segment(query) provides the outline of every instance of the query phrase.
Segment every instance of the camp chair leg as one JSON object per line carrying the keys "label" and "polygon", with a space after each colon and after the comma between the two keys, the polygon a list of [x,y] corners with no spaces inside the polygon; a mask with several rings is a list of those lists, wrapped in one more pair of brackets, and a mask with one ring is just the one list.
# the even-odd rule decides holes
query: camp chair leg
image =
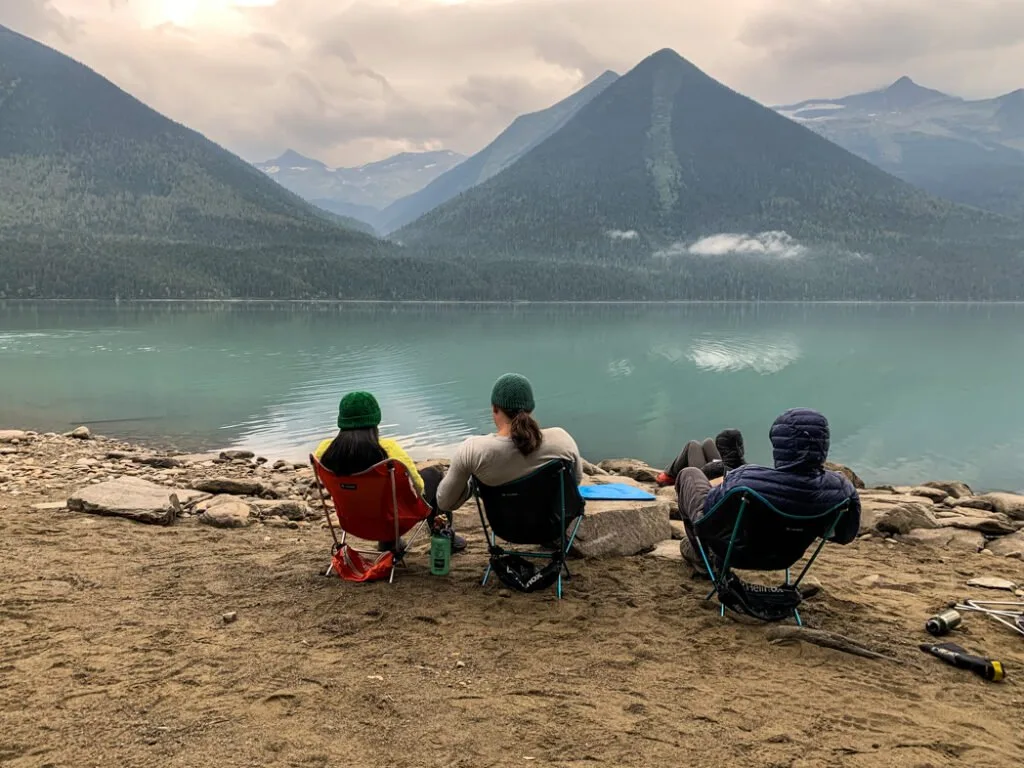
{"label": "camp chair leg", "polygon": [[486,568],[484,576],[482,582],[481,586],[486,586],[490,576],[492,568],[489,562]]}
{"label": "camp chair leg", "polygon": [[794,618],[798,627],[803,627],[803,623],[798,609],[794,609]]}
{"label": "camp chair leg", "polygon": [[557,590],[556,588],[557,599],[560,600],[562,599],[562,575],[560,571],[557,582]]}

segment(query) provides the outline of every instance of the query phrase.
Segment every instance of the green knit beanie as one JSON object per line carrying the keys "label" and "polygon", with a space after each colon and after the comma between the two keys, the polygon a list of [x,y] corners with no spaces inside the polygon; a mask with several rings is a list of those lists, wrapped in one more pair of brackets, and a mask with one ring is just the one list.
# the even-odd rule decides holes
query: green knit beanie
{"label": "green knit beanie", "polygon": [[513,414],[520,411],[531,412],[536,408],[531,384],[527,378],[519,374],[513,373],[507,373],[500,377],[493,386],[491,397],[491,403],[506,413]]}
{"label": "green knit beanie", "polygon": [[341,430],[365,429],[379,426],[381,420],[381,413],[379,405],[376,399],[370,392],[357,391],[346,394],[340,401],[337,426]]}

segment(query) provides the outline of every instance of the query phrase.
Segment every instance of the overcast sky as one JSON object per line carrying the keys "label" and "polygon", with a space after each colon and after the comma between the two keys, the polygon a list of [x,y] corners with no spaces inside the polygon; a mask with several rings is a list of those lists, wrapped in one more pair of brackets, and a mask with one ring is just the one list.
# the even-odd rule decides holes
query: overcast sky
{"label": "overcast sky", "polygon": [[670,47],[728,85],[764,103],[782,103],[873,89],[907,73],[921,84],[969,97],[989,97],[1024,86],[1024,0],[0,0],[0,22],[79,59],[161,112],[189,125],[250,160],[269,159],[289,147],[336,165],[358,164],[404,150],[448,148],[468,154],[484,146],[518,114],[550,105],[609,68],[623,73],[656,49]]}

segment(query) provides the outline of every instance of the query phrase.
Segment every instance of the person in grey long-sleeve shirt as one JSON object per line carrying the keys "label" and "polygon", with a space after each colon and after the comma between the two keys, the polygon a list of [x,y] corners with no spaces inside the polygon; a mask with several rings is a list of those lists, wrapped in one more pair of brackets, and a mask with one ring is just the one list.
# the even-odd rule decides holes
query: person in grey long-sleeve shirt
{"label": "person in grey long-sleeve shirt", "polygon": [[437,490],[437,506],[441,511],[452,512],[464,504],[470,496],[469,481],[472,475],[488,486],[502,485],[525,476],[553,460],[569,459],[574,465],[577,484],[583,480],[582,463],[576,441],[562,428],[541,429],[532,417],[535,404],[531,385],[527,379],[517,374],[507,374],[498,379],[492,391],[492,413],[497,429],[497,434],[470,437],[459,447],[445,476]]}

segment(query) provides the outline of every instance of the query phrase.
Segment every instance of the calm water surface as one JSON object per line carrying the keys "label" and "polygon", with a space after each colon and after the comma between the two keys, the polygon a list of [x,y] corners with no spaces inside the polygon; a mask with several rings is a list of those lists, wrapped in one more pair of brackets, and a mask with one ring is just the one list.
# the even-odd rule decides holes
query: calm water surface
{"label": "calm water surface", "polygon": [[385,434],[401,437],[414,456],[443,455],[465,436],[489,429],[488,395],[493,379],[509,369],[523,372],[534,381],[541,423],[568,427],[588,457],[635,456],[665,464],[684,440],[736,426],[745,433],[750,460],[769,462],[768,428],[775,415],[791,406],[822,409],[833,424],[833,458],[852,465],[872,482],[912,482],[949,476],[988,488],[1024,488],[1024,305],[690,305],[660,306],[120,305],[34,304],[0,303],[0,425],[60,431],[87,422],[100,434],[169,441],[186,448],[245,446],[271,457],[303,458],[318,438],[332,434],[338,396],[355,387],[374,391],[382,402]]}

